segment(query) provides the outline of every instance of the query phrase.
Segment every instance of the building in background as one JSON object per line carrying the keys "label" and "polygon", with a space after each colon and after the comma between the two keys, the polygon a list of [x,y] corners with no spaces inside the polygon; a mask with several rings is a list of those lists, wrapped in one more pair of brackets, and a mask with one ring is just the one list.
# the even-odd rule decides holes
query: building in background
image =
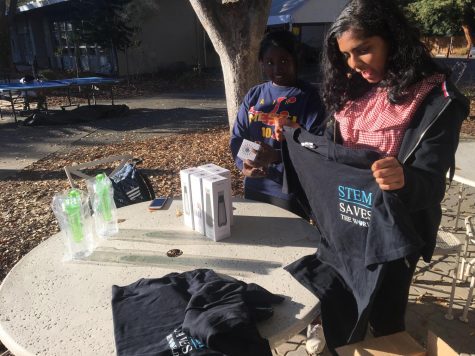
{"label": "building in background", "polygon": [[[135,44],[124,51],[118,52],[118,67],[120,75],[150,73],[162,70],[179,70],[194,67],[220,67],[219,59],[207,35],[196,16],[188,0],[152,0],[154,6],[142,12],[139,22],[139,30],[136,35]],[[13,59],[19,69],[28,68],[35,62],[40,69],[49,68],[53,69],[106,74],[111,74],[114,70],[114,57],[110,48],[104,48],[91,43],[79,43],[75,41],[71,15],[74,10],[72,3],[76,0],[35,0],[19,7],[11,32],[12,50]],[[294,33],[304,45],[304,59],[308,64],[317,61],[323,42],[324,35],[329,26],[336,18],[347,0],[273,0],[267,25],[271,29],[286,28]]]}
{"label": "building in background", "polygon": [[[74,71],[78,65],[80,71],[109,74],[113,71],[113,58],[110,48],[103,48],[92,43],[73,43],[74,33],[71,18],[71,0],[38,0],[19,7],[11,32],[12,51],[13,59],[19,69],[31,67],[35,59],[40,69],[48,68]],[[207,35],[196,16],[188,0],[156,0],[157,6],[140,20],[140,29],[137,35],[138,46],[130,47],[127,51],[119,52],[119,74],[126,74],[127,67],[131,74],[148,73],[170,68],[175,69],[190,67],[207,67],[219,66],[219,59]]]}

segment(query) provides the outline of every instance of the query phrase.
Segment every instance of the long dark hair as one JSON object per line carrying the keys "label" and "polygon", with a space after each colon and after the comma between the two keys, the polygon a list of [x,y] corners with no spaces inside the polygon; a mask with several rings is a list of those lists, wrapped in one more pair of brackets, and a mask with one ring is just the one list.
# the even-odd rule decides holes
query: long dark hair
{"label": "long dark hair", "polygon": [[389,100],[394,103],[404,102],[408,87],[429,76],[436,73],[446,73],[446,71],[437,65],[432,58],[428,50],[420,40],[419,31],[409,23],[402,12],[392,0],[353,0],[348,3],[327,33],[325,40],[323,55],[323,99],[329,112],[337,111],[343,108],[346,102],[362,96],[374,85],[369,83],[357,73],[352,73],[343,55],[339,50],[337,39],[345,32],[350,29],[359,33],[364,37],[380,36],[389,46],[385,77],[380,84],[387,87]]}

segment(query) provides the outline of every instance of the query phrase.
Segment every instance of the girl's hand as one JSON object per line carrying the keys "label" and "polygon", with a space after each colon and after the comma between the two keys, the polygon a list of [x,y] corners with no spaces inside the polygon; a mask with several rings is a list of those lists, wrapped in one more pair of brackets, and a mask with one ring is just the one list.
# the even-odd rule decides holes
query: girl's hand
{"label": "girl's hand", "polygon": [[386,157],[376,161],[372,164],[371,169],[376,180],[381,190],[394,190],[403,188],[405,184],[403,168],[399,161],[394,157]]}
{"label": "girl's hand", "polygon": [[252,164],[254,167],[267,168],[272,163],[281,161],[280,151],[276,150],[269,145],[263,142],[257,142],[260,146],[259,150],[255,151],[256,156]]}
{"label": "girl's hand", "polygon": [[266,172],[265,168],[256,166],[255,162],[249,160],[245,160],[244,159],[243,164],[242,174],[247,177],[256,178],[262,178],[266,176]]}
{"label": "girl's hand", "polygon": [[297,123],[292,121],[287,118],[285,119],[276,119],[275,122],[274,127],[274,131],[275,139],[280,142],[282,142],[285,138],[283,135],[283,126],[288,126],[294,128],[298,128],[301,126]]}

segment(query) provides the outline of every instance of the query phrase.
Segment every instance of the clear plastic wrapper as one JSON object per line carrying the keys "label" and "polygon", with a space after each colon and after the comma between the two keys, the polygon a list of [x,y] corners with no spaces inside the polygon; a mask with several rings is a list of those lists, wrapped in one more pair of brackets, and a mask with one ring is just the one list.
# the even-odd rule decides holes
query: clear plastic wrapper
{"label": "clear plastic wrapper", "polygon": [[104,238],[114,235],[118,233],[117,210],[113,197],[114,193],[111,181],[105,173],[100,173],[93,179],[87,180],[87,185],[92,205],[94,225],[97,236]]}
{"label": "clear plastic wrapper", "polygon": [[95,246],[92,223],[93,223],[90,211],[88,195],[79,189],[71,189],[64,192],[55,194],[52,203],[52,209],[59,223],[61,229],[64,233],[65,255],[65,260],[77,259],[81,259],[88,256],[93,252]]}

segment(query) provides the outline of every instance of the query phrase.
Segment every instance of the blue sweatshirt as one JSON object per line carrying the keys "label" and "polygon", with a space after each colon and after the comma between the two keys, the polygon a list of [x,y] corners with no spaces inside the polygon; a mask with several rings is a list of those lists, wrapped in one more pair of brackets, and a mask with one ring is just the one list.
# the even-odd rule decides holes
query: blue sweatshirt
{"label": "blue sweatshirt", "polygon": [[[273,114],[278,114],[300,124],[303,128],[312,133],[316,133],[324,118],[324,110],[316,88],[305,82],[299,81],[295,87],[283,87],[275,85],[270,81],[251,88],[245,97],[240,107],[233,129],[230,142],[230,146],[237,168],[242,171],[243,163],[237,155],[243,139],[254,141],[264,142],[275,149],[281,150],[281,143],[275,139]],[[244,191],[254,191],[279,198],[289,200],[290,196],[282,192],[283,163],[274,163],[268,169],[267,178],[244,178]]]}

